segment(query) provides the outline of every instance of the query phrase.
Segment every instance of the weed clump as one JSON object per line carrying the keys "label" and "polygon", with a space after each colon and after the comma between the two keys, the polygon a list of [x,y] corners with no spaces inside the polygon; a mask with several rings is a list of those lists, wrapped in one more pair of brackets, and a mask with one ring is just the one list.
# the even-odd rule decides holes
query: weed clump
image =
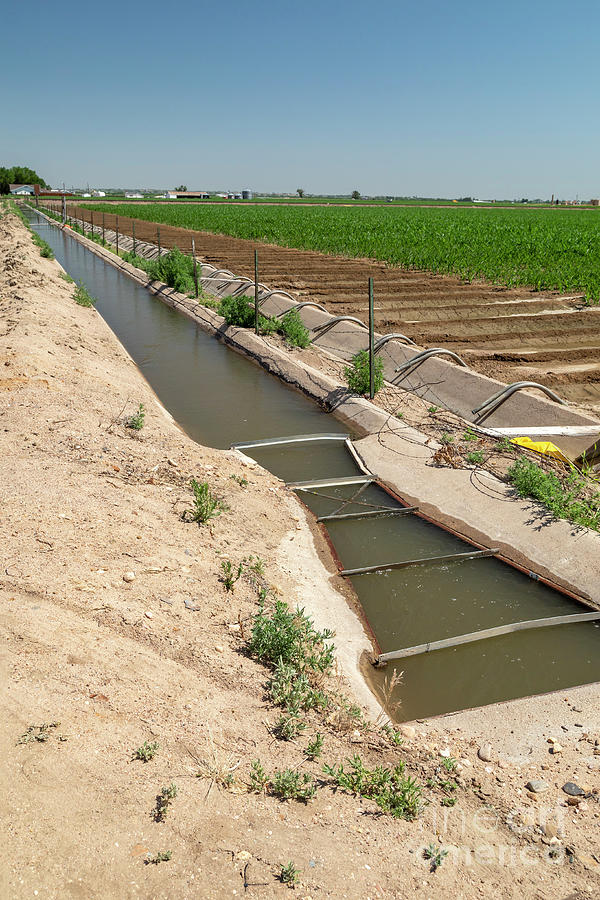
{"label": "weed clump", "polygon": [[330,630],[317,631],[303,609],[297,608],[294,613],[284,601],[276,601],[269,615],[265,610],[263,601],[255,618],[248,646],[250,653],[261,661],[276,665],[283,663],[290,665],[299,673],[311,670],[322,673],[329,671],[333,664],[334,645],[328,643],[334,636]]}
{"label": "weed clump", "polygon": [[156,865],[160,863],[165,861],[169,861],[172,857],[172,851],[169,850],[165,851],[160,851],[153,856],[149,855],[146,858],[145,862],[149,865],[154,864]]}
{"label": "weed clump", "polygon": [[[344,368],[344,373],[349,389],[357,394],[362,395],[369,393],[370,389],[369,354],[367,350],[362,350],[353,356],[350,365]],[[374,360],[374,390],[376,394],[383,387],[384,381],[383,371],[384,367],[383,359],[377,355]]]}
{"label": "weed clump", "polygon": [[193,508],[184,512],[183,516],[184,520],[189,516],[190,520],[203,524],[222,513],[227,507],[223,502],[213,495],[207,482],[199,482],[195,479],[191,479],[190,484],[194,495]]}
{"label": "weed clump", "polygon": [[158,742],[148,743],[146,740],[142,745],[135,750],[133,755],[133,759],[147,762],[153,759],[159,748]]}
{"label": "weed clump", "polygon": [[164,821],[167,815],[170,805],[177,795],[178,791],[177,787],[175,783],[171,783],[171,785],[163,788],[156,798],[156,804],[154,812],[154,817],[155,821]]}
{"label": "weed clump", "polygon": [[299,882],[299,871],[294,865],[293,861],[290,861],[286,864],[281,864],[281,868],[279,876],[280,881],[289,887],[293,887]]}
{"label": "weed clump", "polygon": [[349,771],[345,770],[343,764],[338,767],[325,765],[324,771],[333,781],[335,785],[355,794],[373,800],[383,811],[395,817],[412,820],[419,814],[422,804],[422,786],[413,778],[405,777],[404,772],[405,767],[402,761],[392,769],[378,766],[373,770],[368,770],[359,755],[355,754],[349,762],[351,767]]}
{"label": "weed clump", "polygon": [[600,493],[596,492],[593,496],[588,498],[585,494],[586,482],[579,474],[572,473],[566,477],[564,485],[554,473],[546,472],[533,462],[522,456],[508,470],[507,475],[509,482],[514,485],[520,497],[531,497],[541,503],[557,518],[563,518],[580,526],[600,530]]}
{"label": "weed clump", "polygon": [[298,310],[292,307],[283,317],[279,325],[279,330],[282,335],[289,344],[301,348],[306,348],[310,342],[310,332],[303,323]]}
{"label": "weed clump", "polygon": [[97,301],[97,299],[90,295],[87,289],[83,283],[78,283],[74,291],[73,298],[78,305],[89,308],[94,306]]}
{"label": "weed clump", "polygon": [[145,410],[144,405],[140,403],[136,412],[127,418],[126,423],[126,427],[136,431],[140,430],[144,427],[145,421]]}

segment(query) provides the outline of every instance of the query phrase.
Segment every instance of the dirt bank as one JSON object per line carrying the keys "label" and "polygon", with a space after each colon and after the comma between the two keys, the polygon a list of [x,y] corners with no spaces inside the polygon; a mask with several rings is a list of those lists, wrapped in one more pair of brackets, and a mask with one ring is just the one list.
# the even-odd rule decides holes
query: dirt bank
{"label": "dirt bank", "polygon": [[[264,699],[267,670],[244,652],[250,617],[256,612],[256,590],[248,571],[228,594],[221,579],[223,561],[264,560],[265,582],[291,605],[318,591],[333,606],[331,563],[323,547],[314,545],[303,511],[277,479],[231,454],[200,447],[179,432],[97,312],[77,306],[57,264],[41,258],[23,226],[12,217],[0,219],[0,360],[1,522],[0,631],[2,646],[0,759],[1,835],[6,854],[0,876],[0,897],[199,898],[288,896],[277,878],[282,863],[293,860],[301,875],[295,896],[348,898],[427,896],[553,897],[597,890],[597,793],[571,807],[560,787],[572,770],[553,756],[549,775],[508,763],[480,760],[468,733],[448,735],[437,724],[406,729],[400,749],[377,729],[359,723],[310,719],[306,733],[294,741],[276,741],[272,730],[279,713]],[[406,773],[423,783],[426,805],[415,823],[392,819],[371,802],[331,788],[321,764],[336,765],[357,751],[369,768],[406,761]],[[305,804],[246,791],[253,759],[260,759],[267,773],[290,766],[322,780],[314,800]],[[203,528],[180,517],[191,504],[189,478],[208,481],[229,508]],[[157,793],[174,782],[178,791],[165,822],[153,821]],[[446,747],[459,761],[452,796],[441,785]],[[324,736],[323,758],[310,763],[302,751],[318,729]],[[32,725],[60,722],[45,741],[20,741]],[[432,843],[450,852],[434,873],[421,848]],[[156,756],[146,764],[131,757],[144,741],[160,743]],[[123,424],[142,402],[146,408],[145,428],[136,433]],[[528,795],[525,782],[539,773],[549,781],[546,793]],[[592,758],[595,735],[588,733],[579,752]],[[170,850],[170,860],[146,865],[147,855]]]}

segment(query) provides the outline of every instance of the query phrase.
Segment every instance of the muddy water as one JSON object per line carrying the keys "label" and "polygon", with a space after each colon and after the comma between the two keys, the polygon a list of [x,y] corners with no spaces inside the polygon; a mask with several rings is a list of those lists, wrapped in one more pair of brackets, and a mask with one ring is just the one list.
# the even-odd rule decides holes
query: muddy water
{"label": "muddy water", "polygon": [[[134,359],[166,407],[189,434],[201,443],[224,448],[236,441],[325,432],[344,432],[341,425],[308,400],[201,331],[194,323],[162,304],[158,299],[33,213],[33,227],[52,247],[60,263],[98,299],[98,309]],[[402,660],[372,674],[374,689],[382,696],[386,679],[396,670],[404,673],[391,698],[398,720],[408,720],[600,680],[600,627],[592,622],[517,633]],[[461,562],[418,566],[352,577],[353,585],[383,652],[516,621],[581,612],[583,607],[494,559],[479,559]],[[387,516],[376,518],[331,522],[326,526],[343,565],[347,568],[466,552],[473,547],[416,516]],[[360,474],[342,442],[322,442],[247,449],[243,451],[287,481],[301,481]],[[373,485],[361,490],[355,485],[300,493],[303,500],[317,515],[333,514],[345,502],[344,513],[399,505],[380,488]]]}

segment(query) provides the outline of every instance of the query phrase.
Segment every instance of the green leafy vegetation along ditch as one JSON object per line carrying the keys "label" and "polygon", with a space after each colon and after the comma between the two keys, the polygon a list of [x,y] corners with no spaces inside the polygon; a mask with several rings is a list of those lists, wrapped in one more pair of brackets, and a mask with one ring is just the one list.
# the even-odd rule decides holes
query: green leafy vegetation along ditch
{"label": "green leafy vegetation along ditch", "polygon": [[530,497],[538,501],[556,517],[565,519],[574,524],[600,531],[600,493],[596,491],[592,492],[589,479],[575,470],[561,478],[555,473],[545,471],[535,463],[525,457],[521,457],[508,469],[507,476],[521,497]]}
{"label": "green leafy vegetation along ditch", "polygon": [[154,203],[141,207],[134,204],[95,204],[88,208],[122,216],[298,248],[351,257],[367,257],[405,268],[423,269],[436,273],[452,273],[467,279],[482,278],[509,286],[528,285],[540,290],[552,289],[567,292],[582,292],[590,301],[600,299],[600,224],[598,211],[486,209],[363,208],[204,206],[166,206]]}

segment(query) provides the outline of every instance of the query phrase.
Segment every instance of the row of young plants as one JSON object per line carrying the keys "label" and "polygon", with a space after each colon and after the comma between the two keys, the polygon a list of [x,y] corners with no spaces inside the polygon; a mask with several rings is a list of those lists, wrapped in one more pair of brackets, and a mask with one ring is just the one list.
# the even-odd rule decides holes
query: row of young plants
{"label": "row of young plants", "polygon": [[295,248],[315,250],[340,256],[377,259],[402,268],[455,274],[468,280],[482,278],[508,286],[527,285],[539,290],[554,289],[566,292],[583,292],[590,301],[600,298],[600,231],[597,211],[542,209],[464,209],[301,207],[170,205],[150,204],[142,206],[125,204],[94,204],[93,210],[196,230],[207,231]]}

